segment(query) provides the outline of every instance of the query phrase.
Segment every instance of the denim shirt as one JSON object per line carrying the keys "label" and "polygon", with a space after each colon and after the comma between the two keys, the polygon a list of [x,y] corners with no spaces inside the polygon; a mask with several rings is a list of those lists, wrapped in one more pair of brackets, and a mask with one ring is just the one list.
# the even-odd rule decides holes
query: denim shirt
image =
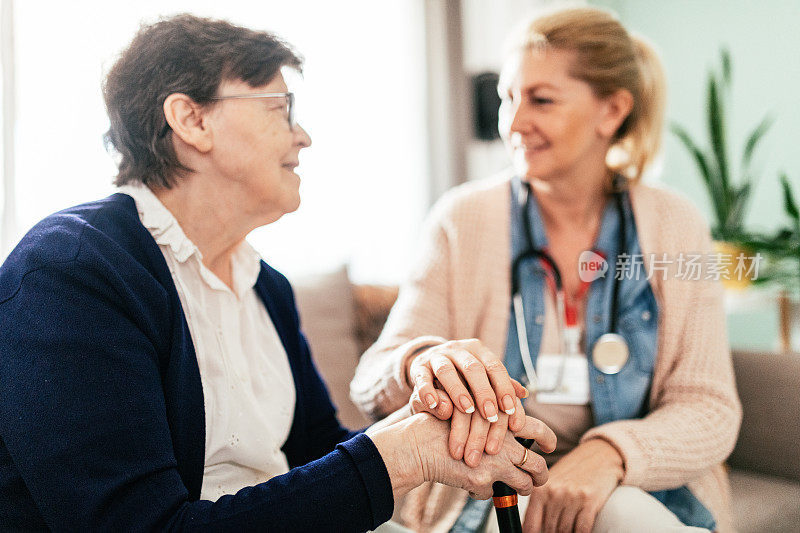
{"label": "denim shirt", "polygon": [[[591,348],[600,336],[610,331],[610,320],[617,253],[633,258],[642,257],[629,196],[624,194],[623,201],[624,221],[620,221],[614,200],[608,202],[603,212],[600,230],[594,248],[608,257],[609,267],[604,276],[591,283],[587,296],[584,329],[583,350],[589,357],[589,371],[591,408],[596,426],[618,420],[642,418],[648,413],[648,400],[657,351],[658,331],[658,309],[656,299],[641,260],[626,260],[624,269],[620,272],[617,332],[625,338],[629,347],[629,359],[619,373],[611,375],[600,372],[591,362]],[[529,349],[535,366],[543,331],[545,298],[551,297],[545,285],[545,273],[538,259],[530,258],[519,265],[520,287],[528,336]],[[714,529],[715,522],[711,514],[685,486],[675,489],[651,493],[688,525]],[[513,259],[526,250],[523,208],[519,203],[521,181],[517,177],[511,181],[511,250]],[[517,379],[526,380],[519,349],[516,325],[512,308],[509,324],[505,363],[510,374]],[[535,196],[531,195],[528,212],[534,246],[541,249],[547,247],[547,240]],[[621,222],[625,224],[626,241],[624,250],[618,250],[618,237]]]}

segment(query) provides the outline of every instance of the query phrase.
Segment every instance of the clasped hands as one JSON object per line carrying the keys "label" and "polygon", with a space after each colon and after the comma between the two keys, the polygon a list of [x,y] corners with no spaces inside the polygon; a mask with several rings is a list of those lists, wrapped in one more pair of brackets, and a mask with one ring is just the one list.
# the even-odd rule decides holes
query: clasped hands
{"label": "clasped hands", "polygon": [[406,361],[406,376],[413,391],[410,401],[412,413],[427,412],[442,420],[452,419],[448,447],[451,457],[456,460],[462,460],[471,467],[477,466],[484,452],[492,455],[497,454],[508,430],[515,433],[521,430],[526,422],[526,416],[520,398],[527,398],[528,392],[521,384],[509,376],[502,362],[476,338],[466,340],[452,341],[425,349]]}
{"label": "clasped hands", "polygon": [[[525,387],[509,376],[501,360],[476,339],[449,342],[422,350],[406,362],[405,372],[409,385],[413,387],[410,405],[412,412],[427,412],[442,420],[452,419],[447,448],[451,457],[473,468],[478,467],[485,453],[492,456],[504,449],[508,432],[515,434],[537,424],[537,433],[545,438],[536,439],[540,449],[548,453],[555,449],[555,436],[549,428],[538,420],[526,416],[521,401],[529,395]],[[549,480],[546,472],[536,478],[530,492],[532,496],[523,523],[526,532],[552,531],[591,531],[598,513],[624,475],[622,459],[618,451],[609,443],[600,439],[592,439],[581,444],[563,457],[550,470]],[[472,492],[471,496],[487,498],[491,495]],[[545,461],[536,455],[538,471]]]}

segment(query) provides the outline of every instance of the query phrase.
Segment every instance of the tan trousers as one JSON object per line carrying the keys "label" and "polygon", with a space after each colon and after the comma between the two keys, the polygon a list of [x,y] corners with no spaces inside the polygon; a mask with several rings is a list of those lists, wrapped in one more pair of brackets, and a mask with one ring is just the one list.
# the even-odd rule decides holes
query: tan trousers
{"label": "tan trousers", "polygon": [[[627,486],[619,486],[612,494],[596,518],[593,533],[673,533],[707,532],[707,529],[686,526],[681,523],[678,518],[661,503],[646,492],[638,488]],[[394,522],[387,522],[375,530],[376,533],[406,533],[410,530]],[[499,533],[496,519],[492,510],[483,533]],[[520,497],[519,502],[520,515],[523,520],[528,503],[528,497]]]}
{"label": "tan trousers", "polygon": [[[681,523],[678,518],[661,503],[646,492],[638,488],[627,486],[619,486],[612,494],[596,518],[593,533],[642,533],[707,532],[707,529],[686,526]],[[486,526],[485,533],[498,533],[497,523],[493,511]],[[520,515],[523,521],[528,502],[528,497],[520,497],[519,502]]]}

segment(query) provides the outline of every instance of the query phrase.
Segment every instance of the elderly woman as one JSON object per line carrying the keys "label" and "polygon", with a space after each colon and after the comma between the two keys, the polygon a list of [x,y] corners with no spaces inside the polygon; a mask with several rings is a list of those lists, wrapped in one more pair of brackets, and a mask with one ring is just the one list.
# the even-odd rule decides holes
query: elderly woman
{"label": "elderly woman", "polygon": [[[243,238],[252,230],[298,208],[298,154],[312,142],[294,119],[293,102],[280,68],[300,68],[300,59],[274,35],[183,14],[142,28],[107,76],[104,93],[111,124],[107,140],[119,154],[118,194],[46,217],[25,236],[0,271],[0,530],[107,530],[363,531],[374,528],[391,517],[395,499],[426,480],[447,483],[488,499],[492,481],[500,479],[525,494],[546,480],[545,460],[524,450],[508,433],[502,451],[472,468],[447,454],[448,423],[405,409],[363,433],[351,433],[340,426],[300,330],[290,285],[283,276],[265,264]],[[555,435],[541,423],[528,417],[516,435],[536,439],[546,451],[555,448]],[[444,396],[437,404],[437,414],[445,419],[452,408]]]}
{"label": "elderly woman", "polygon": [[[631,36],[610,13],[585,7],[552,13],[534,20],[514,39],[500,78],[500,130],[513,159],[514,174],[462,186],[446,195],[432,211],[424,250],[378,341],[363,357],[351,387],[352,399],[377,417],[406,403],[413,391],[418,402],[434,401],[437,389],[444,389],[456,407],[450,444],[451,455],[477,465],[483,451],[497,453],[507,428],[497,414],[509,410],[512,428],[523,425],[522,413],[514,412],[512,377],[524,381],[533,394],[525,402],[525,411],[552,426],[559,440],[547,484],[534,490],[524,518],[525,531],[674,531],[688,526],[730,531],[726,473],[722,464],[735,442],[741,416],[726,337],[720,286],[703,275],[696,282],[680,279],[681,254],[711,252],[710,235],[700,214],[682,197],[638,182],[659,147],[665,89],[659,59],[646,43]],[[409,497],[403,516],[407,524],[428,530],[478,530],[486,516],[463,493],[428,485]],[[491,424],[476,428],[458,419],[475,408]]]}

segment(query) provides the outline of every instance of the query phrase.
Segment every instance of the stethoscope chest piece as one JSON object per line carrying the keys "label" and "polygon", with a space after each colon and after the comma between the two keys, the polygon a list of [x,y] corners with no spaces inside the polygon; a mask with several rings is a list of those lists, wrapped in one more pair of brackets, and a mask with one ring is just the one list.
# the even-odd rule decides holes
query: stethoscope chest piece
{"label": "stethoscope chest piece", "polygon": [[614,333],[606,333],[599,338],[594,345],[592,352],[592,360],[595,367],[601,372],[605,374],[616,374],[620,372],[627,362],[629,358],[629,351],[628,346],[625,340],[621,335]]}

